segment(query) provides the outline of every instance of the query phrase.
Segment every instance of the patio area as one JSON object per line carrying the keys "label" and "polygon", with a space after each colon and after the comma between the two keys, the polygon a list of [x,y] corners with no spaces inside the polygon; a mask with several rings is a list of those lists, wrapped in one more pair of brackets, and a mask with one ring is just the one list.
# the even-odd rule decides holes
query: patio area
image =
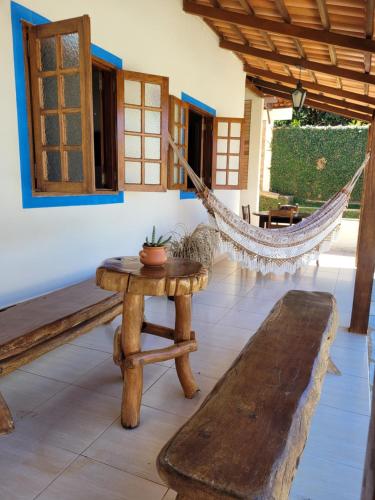
{"label": "patio area", "polygon": [[[108,326],[96,328],[89,333],[25,366],[0,381],[0,388],[16,420],[16,432],[1,439],[0,470],[0,499],[54,499],[174,499],[176,494],[164,486],[158,475],[155,464],[156,456],[164,444],[199,406],[263,320],[275,302],[289,289],[329,291],[336,296],[340,314],[340,327],[331,351],[332,359],[342,373],[341,377],[327,373],[320,402],[314,415],[307,443],[292,487],[290,499],[323,499],[358,500],[360,495],[370,409],[370,401],[367,336],[348,334],[355,274],[354,257],[358,227],[358,221],[344,220],[339,237],[330,252],[321,256],[319,267],[311,264],[294,275],[270,276],[264,277],[243,269],[226,259],[217,262],[209,288],[193,297],[193,325],[199,345],[198,351],[191,354],[191,363],[201,390],[194,400],[184,400],[172,361],[145,366],[145,374],[140,427],[130,431],[123,429],[119,421],[122,386],[119,368],[112,362],[112,339],[120,317]],[[149,321],[174,326],[174,304],[166,299],[156,297],[146,301],[146,316]],[[144,335],[143,345],[149,349],[164,346],[164,339]]]}

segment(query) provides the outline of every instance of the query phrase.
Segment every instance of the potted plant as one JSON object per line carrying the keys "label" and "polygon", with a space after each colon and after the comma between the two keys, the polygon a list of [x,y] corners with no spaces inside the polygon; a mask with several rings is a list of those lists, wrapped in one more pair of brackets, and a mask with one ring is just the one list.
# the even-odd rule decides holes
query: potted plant
{"label": "potted plant", "polygon": [[157,240],[156,235],[156,229],[154,225],[150,242],[147,236],[143,246],[143,250],[139,252],[140,260],[143,265],[155,267],[159,266],[163,266],[167,260],[166,246],[171,239],[171,237],[164,239],[164,236],[162,234]]}

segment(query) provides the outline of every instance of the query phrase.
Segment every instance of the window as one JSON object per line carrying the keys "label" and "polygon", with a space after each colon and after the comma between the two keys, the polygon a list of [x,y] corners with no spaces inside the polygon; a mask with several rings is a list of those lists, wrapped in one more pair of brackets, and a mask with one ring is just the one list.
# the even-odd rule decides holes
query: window
{"label": "window", "polygon": [[[247,166],[244,156],[244,132],[243,119],[235,118],[217,118],[189,103],[184,102],[174,96],[170,96],[170,107],[169,130],[174,141],[179,148],[181,153],[195,172],[204,182],[207,187],[218,189],[242,189],[245,185]],[[194,190],[194,186],[179,161],[176,154],[169,148],[169,189]]]}
{"label": "window", "polygon": [[213,187],[216,189],[241,189],[241,172],[240,167],[244,163],[240,161],[243,155],[243,119],[229,118],[214,118],[213,165]]}
{"label": "window", "polygon": [[118,145],[119,185],[127,190],[140,191],[166,191],[167,181],[168,121],[168,78],[140,73],[125,71],[119,71],[117,81],[118,117]]}
{"label": "window", "polygon": [[28,87],[30,123],[30,140],[35,193],[60,193],[64,194],[105,193],[109,191],[125,190],[161,191],[166,189],[167,179],[168,81],[166,77],[121,71],[99,58],[91,57],[90,22],[88,15],[78,18],[38,25],[24,24],[24,40],[27,45],[26,72]]}

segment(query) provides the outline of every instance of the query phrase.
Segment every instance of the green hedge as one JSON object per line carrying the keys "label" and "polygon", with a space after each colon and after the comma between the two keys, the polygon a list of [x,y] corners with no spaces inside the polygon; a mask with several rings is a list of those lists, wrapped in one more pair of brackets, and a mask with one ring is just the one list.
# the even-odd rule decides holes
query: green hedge
{"label": "green hedge", "polygon": [[[326,200],[345,185],[363,161],[365,155],[367,140],[368,127],[362,126],[318,127],[305,126],[307,127],[289,127],[275,128],[273,132],[271,173],[271,191],[286,195],[293,195],[295,202],[300,203],[306,200]],[[352,194],[352,201],[360,200],[362,185],[362,179],[360,179]]]}

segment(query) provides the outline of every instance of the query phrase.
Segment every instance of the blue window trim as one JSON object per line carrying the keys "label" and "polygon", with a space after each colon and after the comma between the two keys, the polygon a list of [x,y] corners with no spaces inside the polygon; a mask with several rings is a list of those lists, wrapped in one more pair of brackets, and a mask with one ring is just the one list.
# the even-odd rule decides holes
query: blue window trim
{"label": "blue window trim", "polygon": [[[25,73],[24,62],[24,52],[21,20],[34,24],[44,24],[51,21],[17,3],[12,1],[11,4],[11,15],[13,42],[14,62],[18,127],[21,181],[22,195],[22,204],[23,208],[36,208],[69,206],[90,205],[124,203],[124,193],[82,195],[66,196],[33,196],[31,172],[27,114],[27,103]],[[91,46],[92,54],[105,60],[111,63],[121,70],[122,67],[122,59],[93,44]]]}
{"label": "blue window trim", "polygon": [[[191,104],[214,116],[216,116],[216,111],[215,109],[187,94],[183,92],[181,92],[181,100],[183,101]],[[180,191],[180,198],[181,200],[190,199],[197,199],[196,193],[195,192],[187,191]]]}

